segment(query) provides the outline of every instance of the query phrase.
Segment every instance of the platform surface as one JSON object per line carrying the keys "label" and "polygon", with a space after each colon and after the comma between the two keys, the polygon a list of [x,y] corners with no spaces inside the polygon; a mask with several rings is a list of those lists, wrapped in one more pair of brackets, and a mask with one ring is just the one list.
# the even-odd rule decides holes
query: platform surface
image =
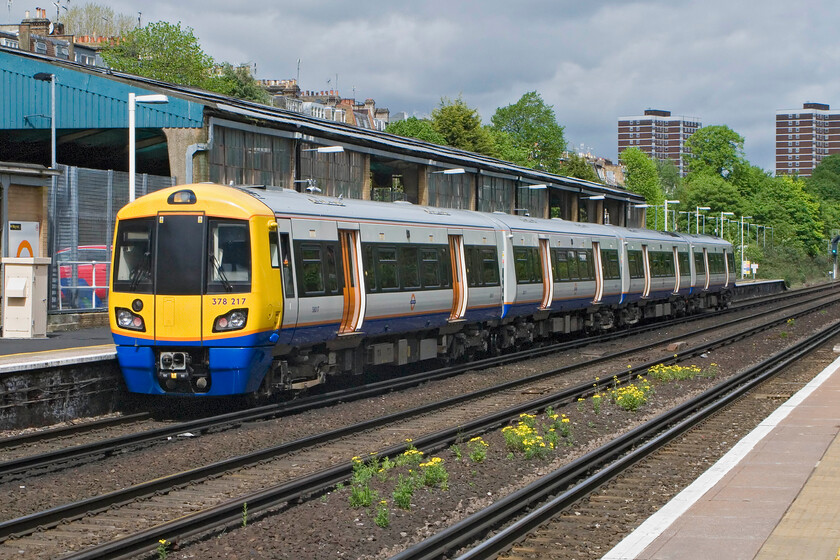
{"label": "platform surface", "polygon": [[21,339],[0,338],[0,374],[27,370],[107,359],[115,358],[115,348],[109,327],[96,327],[63,332],[49,333],[46,338]]}
{"label": "platform surface", "polygon": [[757,427],[705,473],[603,557],[607,560],[743,560],[836,559],[840,547],[840,404],[840,357]]}

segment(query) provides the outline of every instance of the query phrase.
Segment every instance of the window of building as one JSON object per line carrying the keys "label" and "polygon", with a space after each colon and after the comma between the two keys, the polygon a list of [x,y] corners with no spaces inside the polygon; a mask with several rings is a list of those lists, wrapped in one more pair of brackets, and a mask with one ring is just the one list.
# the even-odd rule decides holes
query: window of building
{"label": "window of building", "polygon": [[[513,206],[512,195],[517,186],[515,180],[488,176],[478,176],[479,184],[476,207],[478,211],[489,212],[499,211],[504,212],[510,212]],[[538,209],[534,208],[535,214]],[[465,208],[468,206],[461,206]]]}
{"label": "window of building", "polygon": [[212,182],[223,184],[262,184],[293,188],[288,182],[291,172],[291,140],[274,136],[219,126],[214,128],[214,140],[209,156],[209,175]]}
{"label": "window of building", "polygon": [[39,54],[46,54],[47,52],[47,47],[46,43],[40,41],[36,41],[35,44],[35,52]]}

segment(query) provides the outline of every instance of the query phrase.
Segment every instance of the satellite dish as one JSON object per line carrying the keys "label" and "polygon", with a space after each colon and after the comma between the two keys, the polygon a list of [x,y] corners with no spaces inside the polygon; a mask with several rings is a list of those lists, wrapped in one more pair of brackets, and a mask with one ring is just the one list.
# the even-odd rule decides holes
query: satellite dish
{"label": "satellite dish", "polygon": [[53,34],[54,28],[54,23],[51,22],[48,27],[48,32],[50,35]]}

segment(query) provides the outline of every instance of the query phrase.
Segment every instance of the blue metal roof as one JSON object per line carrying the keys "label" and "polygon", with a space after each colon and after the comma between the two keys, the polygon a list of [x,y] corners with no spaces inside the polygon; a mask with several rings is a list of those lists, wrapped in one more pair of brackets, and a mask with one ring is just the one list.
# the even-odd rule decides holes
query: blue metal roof
{"label": "blue metal roof", "polygon": [[[56,129],[77,129],[128,128],[128,94],[132,92],[141,95],[161,92],[86,71],[63,64],[55,64],[39,57],[21,56],[21,52],[0,48],[0,90],[4,99],[0,106],[0,129],[50,129],[50,83],[32,78],[37,73],[51,73],[56,75]],[[141,128],[200,128],[204,125],[203,118],[204,105],[169,95],[168,104],[136,104],[136,127]]]}

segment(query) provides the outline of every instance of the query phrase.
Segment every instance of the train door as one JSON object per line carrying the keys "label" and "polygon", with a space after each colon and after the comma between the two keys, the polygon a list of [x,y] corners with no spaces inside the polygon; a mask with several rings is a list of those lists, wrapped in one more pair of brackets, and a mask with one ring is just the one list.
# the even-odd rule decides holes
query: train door
{"label": "train door", "polygon": [[452,278],[453,300],[449,321],[461,320],[465,316],[467,305],[467,281],[464,248],[463,237],[460,233],[454,234],[450,233],[448,237],[449,243],[451,262]]}
{"label": "train door", "polygon": [[596,288],[593,303],[597,303],[601,301],[603,296],[603,264],[600,249],[600,242],[593,242],[593,251],[595,274],[595,280]]}
{"label": "train door", "polygon": [[642,249],[644,274],[644,288],[643,292],[642,297],[645,298],[649,297],[651,289],[651,271],[650,267],[648,245],[642,245]]}
{"label": "train door", "polygon": [[364,278],[362,274],[362,257],[359,230],[339,229],[339,236],[342,252],[342,263],[345,282],[343,289],[343,311],[339,334],[349,334],[360,330],[363,323],[365,311],[365,295]]}
{"label": "train door", "polygon": [[554,285],[551,260],[550,243],[549,239],[539,239],[539,246],[542,268],[543,296],[541,309],[546,309],[550,308],[553,299]]}
{"label": "train door", "polygon": [[711,274],[709,267],[709,260],[708,251],[705,247],[702,249],[703,253],[703,257],[705,269],[705,281],[704,290],[709,290]]}
{"label": "train door", "polygon": [[159,213],[157,217],[157,239],[154,306],[155,340],[160,343],[199,344],[202,339],[203,311],[204,261],[207,220],[202,213],[176,214]]}
{"label": "train door", "polygon": [[[728,287],[730,282],[730,276],[735,274],[735,271],[730,271],[729,260],[726,252],[724,249],[722,256],[724,262],[725,270],[725,280],[724,287]],[[742,261],[741,265],[743,268],[743,254],[742,255]],[[742,254],[743,250],[742,248]]]}
{"label": "train door", "polygon": [[673,247],[674,270],[675,274],[675,278],[674,293],[679,293],[680,287],[681,272],[679,262],[678,247]]}
{"label": "train door", "polygon": [[[276,239],[272,241],[272,266],[279,269],[282,284],[283,300],[281,317],[276,329],[280,331],[279,344],[289,344],[293,337],[298,318],[298,300],[296,292],[296,282],[293,265],[294,257],[291,251],[292,247],[291,240],[291,220],[285,219],[277,219]],[[275,249],[276,251],[276,263],[275,260]]]}

